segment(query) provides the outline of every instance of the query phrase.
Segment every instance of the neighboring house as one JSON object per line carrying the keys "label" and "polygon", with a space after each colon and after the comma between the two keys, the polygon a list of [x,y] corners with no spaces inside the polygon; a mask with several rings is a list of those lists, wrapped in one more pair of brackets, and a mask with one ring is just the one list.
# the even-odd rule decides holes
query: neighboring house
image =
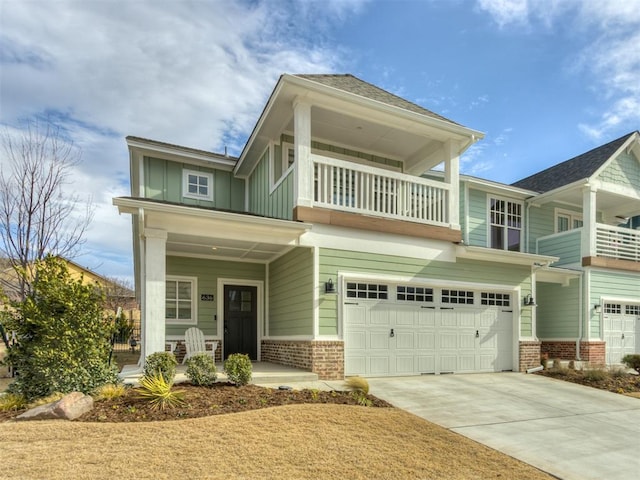
{"label": "neighboring house", "polygon": [[[350,75],[282,75],[239,158],[235,158],[135,137],[127,137],[131,166],[131,196],[113,199],[120,212],[132,215],[136,285],[142,308],[142,357],[165,348],[167,342],[183,342],[185,329],[197,325],[209,339],[219,340],[218,361],[235,352],[248,353],[252,359],[291,365],[316,372],[325,379],[354,375],[372,376],[524,370],[540,364],[541,343],[557,355],[580,356],[599,363],[604,362],[608,305],[640,305],[640,262],[636,230],[605,227],[636,247],[636,259],[603,260],[601,251],[585,248],[610,218],[640,214],[639,134],[630,134],[602,163],[600,169],[586,172],[564,186],[556,184],[542,191],[529,178],[512,186],[459,175],[459,156],[483,135]],[[614,284],[604,294],[605,277],[618,278],[623,263],[627,293]],[[562,249],[551,247],[574,235],[589,238]],[[603,304],[601,329],[596,314],[585,313],[586,305]],[[599,189],[593,196],[582,192],[585,184]]]}

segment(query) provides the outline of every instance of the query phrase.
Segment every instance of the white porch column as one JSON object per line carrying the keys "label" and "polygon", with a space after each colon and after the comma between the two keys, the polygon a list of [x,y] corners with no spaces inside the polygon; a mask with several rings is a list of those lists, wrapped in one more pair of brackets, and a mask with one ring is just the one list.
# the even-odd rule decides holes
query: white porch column
{"label": "white porch column", "polygon": [[166,266],[166,249],[167,231],[147,228],[143,231],[144,243],[144,264],[143,279],[144,283],[143,310],[144,314],[143,321],[141,353],[142,360],[152,353],[165,351],[165,288]]}
{"label": "white porch column", "polygon": [[295,175],[294,200],[295,206],[303,206],[310,207],[313,203],[313,167],[311,159],[311,105],[299,99],[295,99],[293,107],[294,111],[294,133],[295,165]]}
{"label": "white porch column", "polygon": [[452,229],[460,230],[459,209],[459,159],[458,150],[452,141],[448,140],[444,145],[445,159],[444,165],[445,173],[444,177],[445,181],[450,187],[448,202],[448,221]]}
{"label": "white porch column", "polygon": [[589,185],[583,189],[583,229],[581,243],[581,257],[587,257],[596,256],[596,196],[597,188],[593,186]]}

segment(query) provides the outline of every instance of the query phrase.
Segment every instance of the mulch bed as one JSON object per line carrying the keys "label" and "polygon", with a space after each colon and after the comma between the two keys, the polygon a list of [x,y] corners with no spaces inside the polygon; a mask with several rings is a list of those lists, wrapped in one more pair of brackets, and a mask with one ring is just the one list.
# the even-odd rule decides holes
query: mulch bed
{"label": "mulch bed", "polygon": [[[141,422],[175,420],[241,412],[258,409],[285,405],[322,403],[322,404],[358,405],[358,399],[351,392],[307,390],[278,390],[252,385],[237,387],[230,383],[218,382],[212,388],[194,386],[188,383],[177,384],[173,388],[184,392],[185,406],[161,410],[152,408],[148,401],[137,397],[137,389],[129,388],[125,396],[115,399],[95,401],[93,410],[76,420],[84,422]],[[392,407],[386,402],[371,395],[367,395],[371,407]],[[10,420],[23,411],[0,412],[0,422]]]}
{"label": "mulch bed", "polygon": [[601,379],[588,370],[576,370],[565,368],[550,368],[537,373],[539,375],[550,377],[595,388],[601,389],[621,394],[640,394],[640,375],[628,373],[612,374],[605,371]]}

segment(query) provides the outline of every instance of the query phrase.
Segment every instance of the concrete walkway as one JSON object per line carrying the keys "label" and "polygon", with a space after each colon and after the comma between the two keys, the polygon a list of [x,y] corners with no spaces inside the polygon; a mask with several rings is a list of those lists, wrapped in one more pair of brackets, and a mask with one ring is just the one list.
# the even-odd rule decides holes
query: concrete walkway
{"label": "concrete walkway", "polygon": [[631,480],[640,478],[640,399],[629,397],[540,376],[515,373],[448,375],[369,379],[372,394],[416,415],[523,461],[560,478],[568,480],[581,479]]}

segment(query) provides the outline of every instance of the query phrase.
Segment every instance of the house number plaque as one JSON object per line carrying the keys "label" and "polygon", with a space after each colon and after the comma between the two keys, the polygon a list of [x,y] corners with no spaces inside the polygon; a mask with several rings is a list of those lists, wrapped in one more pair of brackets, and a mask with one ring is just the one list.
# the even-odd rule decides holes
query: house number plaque
{"label": "house number plaque", "polygon": [[210,302],[214,301],[214,295],[212,294],[201,294],[201,298],[200,296],[201,301],[210,301]]}

